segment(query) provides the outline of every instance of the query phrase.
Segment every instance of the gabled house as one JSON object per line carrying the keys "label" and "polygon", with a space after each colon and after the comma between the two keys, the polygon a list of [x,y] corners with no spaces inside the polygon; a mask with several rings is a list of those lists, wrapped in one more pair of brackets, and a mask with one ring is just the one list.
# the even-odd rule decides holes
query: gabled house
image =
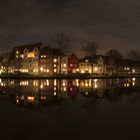
{"label": "gabled house", "polygon": [[68,73],[70,74],[75,73],[79,73],[79,60],[77,56],[75,55],[77,54],[72,53],[74,54],[71,54],[68,58]]}
{"label": "gabled house", "polygon": [[95,74],[101,74],[99,75],[107,73],[106,72],[106,66],[104,65],[104,61],[103,56],[99,55],[96,55],[94,58],[92,57],[87,56],[82,59],[80,59],[79,64],[79,69],[80,73],[84,73]]}
{"label": "gabled house", "polygon": [[30,44],[22,46],[18,46],[14,48],[11,54],[10,59],[10,66],[8,71],[10,72],[8,73],[21,73],[19,72],[23,73],[34,74],[38,74],[39,72],[39,60],[40,52],[42,45],[42,43],[36,43],[34,44]]}

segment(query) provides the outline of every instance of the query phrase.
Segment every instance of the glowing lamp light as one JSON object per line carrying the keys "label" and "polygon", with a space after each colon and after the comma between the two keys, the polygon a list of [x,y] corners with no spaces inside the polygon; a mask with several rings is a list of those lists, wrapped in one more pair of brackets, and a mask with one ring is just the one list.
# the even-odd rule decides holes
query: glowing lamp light
{"label": "glowing lamp light", "polygon": [[137,80],[135,79],[137,78],[132,78],[133,81]]}
{"label": "glowing lamp light", "polygon": [[47,73],[49,73],[49,69],[47,69]]}
{"label": "glowing lamp light", "polygon": [[95,84],[98,80],[99,79],[94,79]]}
{"label": "glowing lamp light", "polygon": [[28,96],[27,99],[28,101],[33,102],[34,102],[35,98],[30,96]]}
{"label": "glowing lamp light", "polygon": [[83,70],[81,70],[81,73],[85,73],[85,71]]}
{"label": "glowing lamp light", "polygon": [[79,72],[79,69],[76,69],[77,72]]}
{"label": "glowing lamp light", "polygon": [[43,70],[43,67],[40,67],[40,71],[43,72],[44,68]]}
{"label": "glowing lamp light", "polygon": [[58,95],[56,94],[58,93],[54,92],[54,96]]}
{"label": "glowing lamp light", "polygon": [[40,88],[43,89],[45,87],[42,85],[40,85]]}
{"label": "glowing lamp light", "polygon": [[97,83],[96,85],[95,83],[95,89],[99,88],[98,87]]}
{"label": "glowing lamp light", "polygon": [[135,73],[135,69],[134,70],[133,68],[132,73]]}
{"label": "glowing lamp light", "polygon": [[64,63],[64,67],[67,67],[66,63],[65,65]]}
{"label": "glowing lamp light", "polygon": [[98,69],[99,68],[95,67],[95,71],[98,71]]}
{"label": "glowing lamp light", "polygon": [[30,58],[34,58],[35,56],[35,54],[31,52],[32,53],[28,53],[27,57]]}
{"label": "glowing lamp light", "polygon": [[85,86],[88,87],[88,83],[85,83]]}
{"label": "glowing lamp light", "polygon": [[57,62],[57,59],[54,59],[54,62]]}
{"label": "glowing lamp light", "polygon": [[65,88],[64,86],[63,91],[66,92],[67,90],[66,86]]}

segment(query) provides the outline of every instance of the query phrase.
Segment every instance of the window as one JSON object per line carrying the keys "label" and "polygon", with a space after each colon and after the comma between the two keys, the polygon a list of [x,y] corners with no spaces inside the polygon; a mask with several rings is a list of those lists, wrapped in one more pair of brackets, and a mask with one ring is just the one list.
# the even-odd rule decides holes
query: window
{"label": "window", "polygon": [[57,62],[57,59],[55,57],[54,62]]}
{"label": "window", "polygon": [[64,64],[64,68],[65,67],[68,65]]}

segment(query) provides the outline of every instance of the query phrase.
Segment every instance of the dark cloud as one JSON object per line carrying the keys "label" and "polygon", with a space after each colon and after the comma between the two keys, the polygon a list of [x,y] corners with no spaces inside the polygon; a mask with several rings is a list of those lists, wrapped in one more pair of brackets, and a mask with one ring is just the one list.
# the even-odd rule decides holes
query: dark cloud
{"label": "dark cloud", "polygon": [[29,43],[33,42],[42,41],[46,42],[51,34],[59,32],[63,32],[71,36],[73,43],[73,48],[77,49],[88,41],[95,40],[99,45],[100,51],[104,52],[110,48],[114,48],[125,52],[131,49],[135,49],[140,51],[139,47],[140,43],[139,38],[140,26],[140,4],[139,0],[132,0],[134,1],[126,0],[65,0],[26,0],[22,1],[16,0],[5,0],[0,2],[0,40],[1,50],[5,50],[11,48],[16,45],[20,45],[25,43]]}

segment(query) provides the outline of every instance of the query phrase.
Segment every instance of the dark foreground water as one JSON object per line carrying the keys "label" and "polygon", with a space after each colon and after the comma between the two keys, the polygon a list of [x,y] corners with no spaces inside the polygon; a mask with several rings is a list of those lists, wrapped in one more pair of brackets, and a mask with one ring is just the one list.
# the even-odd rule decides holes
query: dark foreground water
{"label": "dark foreground water", "polygon": [[83,139],[88,140],[88,139],[97,140],[105,140],[112,139],[110,140],[129,139],[140,139],[140,79],[107,79],[73,80],[8,80],[0,79],[0,139],[5,140],[5,139],[16,140],[14,139],[24,140],[28,139],[49,140],[55,139],[56,140],[70,140],[79,140]]}

